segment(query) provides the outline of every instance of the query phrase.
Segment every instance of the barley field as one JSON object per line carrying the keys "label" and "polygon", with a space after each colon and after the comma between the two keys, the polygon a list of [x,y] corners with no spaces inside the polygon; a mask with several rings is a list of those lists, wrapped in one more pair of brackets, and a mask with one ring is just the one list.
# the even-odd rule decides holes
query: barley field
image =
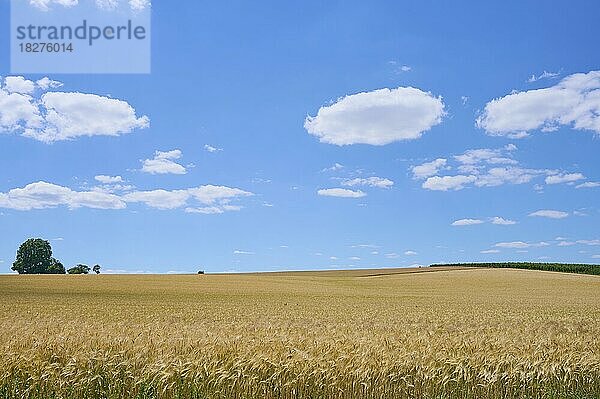
{"label": "barley field", "polygon": [[525,270],[436,268],[424,269],[222,275],[174,275],[0,276],[0,398],[50,399],[175,398],[531,398],[600,398],[600,277]]}

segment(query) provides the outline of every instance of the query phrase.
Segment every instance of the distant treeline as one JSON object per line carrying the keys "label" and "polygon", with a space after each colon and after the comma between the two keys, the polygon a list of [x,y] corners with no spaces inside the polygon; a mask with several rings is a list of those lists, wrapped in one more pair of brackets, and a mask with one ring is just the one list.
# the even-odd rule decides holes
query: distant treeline
{"label": "distant treeline", "polygon": [[538,270],[558,272],[583,274],[600,275],[600,265],[588,264],[574,264],[552,263],[512,262],[497,263],[466,263],[444,264],[434,264],[429,267],[468,267],[491,268],[510,268],[517,269]]}

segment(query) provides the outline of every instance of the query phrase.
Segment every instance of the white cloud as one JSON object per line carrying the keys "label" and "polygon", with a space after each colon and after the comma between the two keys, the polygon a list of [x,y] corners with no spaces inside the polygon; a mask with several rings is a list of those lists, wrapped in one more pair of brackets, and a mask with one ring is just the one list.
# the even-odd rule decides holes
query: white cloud
{"label": "white cloud", "polygon": [[3,89],[9,93],[32,94],[35,88],[35,83],[32,81],[26,79],[22,76],[9,76],[5,78]]}
{"label": "white cloud", "polygon": [[209,214],[221,214],[228,211],[238,211],[243,208],[239,206],[227,205],[217,205],[219,206],[198,207],[192,208],[194,207],[189,207],[185,209],[186,213]]}
{"label": "white cloud", "polygon": [[93,94],[86,94],[74,92],[47,92],[41,96],[41,104],[46,111],[43,124],[40,128],[30,129],[25,129],[23,135],[47,143],[64,140],[69,140],[84,136],[116,136],[129,133],[135,129],[142,129],[149,126],[149,120],[147,116],[137,117],[135,111],[127,102]]}
{"label": "white cloud", "polygon": [[466,218],[468,219],[460,219],[455,221],[450,225],[455,226],[464,226],[475,225],[484,223],[484,221],[479,219],[470,219]]}
{"label": "white cloud", "polygon": [[404,255],[411,256],[417,255],[418,253],[414,251],[410,250],[408,250],[404,252]]}
{"label": "white cloud", "polygon": [[536,217],[542,217],[556,219],[560,219],[565,218],[569,216],[569,213],[561,211],[553,210],[539,210],[529,214],[529,216]]}
{"label": "white cloud", "polygon": [[514,241],[512,242],[501,242],[494,245],[495,247],[504,248],[510,248],[515,249],[513,248],[519,249],[535,247],[545,247],[550,245],[547,242],[529,243],[521,241]]}
{"label": "white cloud", "polygon": [[395,259],[400,257],[401,256],[396,253],[389,253],[385,254],[385,257],[391,259]]}
{"label": "white cloud", "polygon": [[564,247],[576,245],[576,242],[568,241],[560,241],[557,245],[557,246],[562,247]]}
{"label": "white cloud", "polygon": [[5,208],[24,211],[35,209],[41,209],[52,208],[60,206],[65,206],[71,209],[83,207],[99,209],[122,209],[126,207],[125,202],[118,196],[108,193],[89,191],[78,192],[62,186],[61,186],[42,181],[29,184],[22,188],[13,189],[5,193],[0,193],[0,208]]}
{"label": "white cloud", "polygon": [[308,116],[305,121],[304,126],[309,133],[318,137],[321,142],[338,145],[362,144],[383,145],[398,141],[415,139],[420,138],[422,134],[441,122],[445,114],[442,99],[431,94],[412,87],[401,87],[394,89],[382,89],[345,96],[331,105],[321,107],[315,117]]}
{"label": "white cloud", "polygon": [[128,202],[141,202],[153,208],[162,209],[174,209],[183,207],[189,204],[190,201],[194,200],[209,207],[187,207],[185,212],[192,213],[200,213],[209,214],[222,213],[226,211],[236,211],[241,209],[241,207],[228,203],[233,199],[254,195],[252,193],[236,188],[232,188],[224,186],[205,185],[199,187],[180,190],[174,190],[170,191],[161,189],[148,191],[137,191],[124,195],[123,199]]}
{"label": "white cloud", "polygon": [[545,180],[546,184],[556,184],[576,182],[576,181],[585,179],[584,175],[580,173],[570,173],[568,174],[560,174],[547,176]]}
{"label": "white cloud", "polygon": [[507,167],[490,168],[486,173],[479,176],[476,180],[475,185],[479,187],[493,187],[505,184],[521,184],[528,183],[536,177],[537,177],[546,173],[542,170],[528,169],[511,166]]}
{"label": "white cloud", "polygon": [[50,9],[50,5],[55,4],[66,7],[72,7],[78,5],[78,0],[29,0],[29,3],[33,6],[43,11],[47,11]]}
{"label": "white cloud", "polygon": [[477,177],[472,175],[468,176],[462,175],[458,175],[454,176],[442,176],[444,177],[437,176],[429,177],[422,185],[423,188],[431,190],[439,191],[460,190],[464,188],[467,184],[475,182],[477,179]]}
{"label": "white cloud", "polygon": [[[142,129],[149,126],[149,120],[147,116],[137,117],[135,111],[127,102],[97,95],[74,92],[47,92],[38,97],[33,96],[34,83],[21,77],[6,77],[4,86],[0,90],[0,131],[17,132],[25,136],[47,143],[78,138],[84,136],[116,136],[129,133],[135,129]],[[38,87],[45,89],[57,87],[62,84],[44,77],[37,82]]]}
{"label": "white cloud", "polygon": [[256,254],[254,252],[239,250],[234,250],[234,252],[233,253],[237,255],[252,255]]}
{"label": "white cloud", "polygon": [[[439,158],[434,161],[412,167],[413,178],[417,179],[422,178],[427,180],[421,186],[426,189],[443,191],[454,190],[460,190],[472,185],[476,187],[494,187],[512,183],[516,185],[528,183],[535,179],[544,178],[549,185],[563,182],[572,183],[585,177],[580,173],[566,173],[559,170],[523,168],[514,157],[514,153],[517,149],[516,145],[510,144],[501,148],[495,149],[484,148],[468,150],[461,154],[453,156],[449,160],[445,158]],[[458,175],[442,176],[438,175],[442,169],[446,171],[452,171]],[[535,185],[541,189],[543,186]]]}
{"label": "white cloud", "polygon": [[546,71],[544,70],[541,74],[537,76],[534,73],[528,80],[528,82],[531,83],[538,81],[542,79],[547,79],[556,77],[560,75],[559,73],[555,73]]}
{"label": "white cloud", "polygon": [[371,177],[367,178],[357,178],[346,180],[341,183],[342,185],[351,187],[358,186],[367,186],[381,188],[389,188],[393,186],[394,182],[388,179],[379,177]]}
{"label": "white cloud", "polygon": [[[65,7],[73,7],[79,4],[79,0],[29,0],[30,4],[42,11],[49,11],[52,5],[57,5]],[[121,2],[120,0],[96,0],[95,3],[98,8],[104,10],[116,10]],[[133,11],[141,11],[151,6],[150,0],[128,0],[127,3]]]}
{"label": "white cloud", "polygon": [[356,191],[347,189],[337,188],[332,188],[328,189],[321,189],[317,191],[318,195],[323,196],[337,197],[350,198],[358,198],[365,197],[367,194],[359,190]]}
{"label": "white cloud", "polygon": [[514,151],[514,147],[506,147],[499,149],[478,149],[468,150],[464,153],[460,155],[454,156],[454,159],[460,163],[466,165],[476,165],[484,162],[488,164],[517,164],[518,162],[510,157],[510,152]]}
{"label": "white cloud", "polygon": [[182,158],[182,152],[176,148],[176,150],[166,151],[155,151],[155,155],[153,159],[147,159],[142,161],[143,165],[141,171],[146,173],[155,174],[186,174],[187,172],[186,167],[173,161]]}
{"label": "white cloud", "polygon": [[576,186],[577,189],[584,188],[593,188],[600,187],[600,182],[586,182]]}
{"label": "white cloud", "polygon": [[403,72],[408,72],[412,70],[412,67],[411,67],[407,65],[404,65],[400,67],[400,70]]}
{"label": "white cloud", "polygon": [[596,239],[592,240],[577,240],[577,243],[580,244],[594,246],[599,246],[600,244],[600,239]]}
{"label": "white cloud", "polygon": [[600,134],[600,71],[592,71],[587,73],[579,73],[568,76],[555,85],[547,88],[512,93],[504,97],[493,100],[486,104],[483,114],[477,119],[478,127],[485,129],[488,134],[497,136],[522,137],[530,131],[539,129],[545,132],[555,131],[562,126],[569,126],[576,130],[588,130]]}
{"label": "white cloud", "polygon": [[0,88],[0,131],[8,131],[8,132],[26,129],[35,129],[40,127],[43,122],[43,118],[37,105],[34,104],[34,99],[30,96],[26,94],[14,93],[10,93]]}
{"label": "white cloud", "polygon": [[512,220],[501,218],[503,217],[496,217],[498,216],[491,218],[491,223],[497,225],[513,225],[517,223],[517,222]]}
{"label": "white cloud", "polygon": [[129,4],[132,10],[136,11],[140,11],[150,7],[151,5],[151,1],[149,0],[129,0]]}
{"label": "white cloud", "polygon": [[466,106],[467,102],[468,104],[469,98],[470,97],[462,95],[464,96],[461,96],[461,101],[463,106]]}
{"label": "white cloud", "polygon": [[414,166],[411,168],[413,175],[413,179],[424,179],[435,175],[447,164],[447,159],[443,158],[439,158],[433,161],[424,163],[420,165]]}
{"label": "white cloud", "polygon": [[158,209],[171,209],[180,208],[186,205],[190,195],[187,190],[176,190],[170,191],[162,189],[156,189],[158,190],[144,191],[138,191],[126,194],[123,199],[127,202],[140,202],[145,204],[150,207]]}
{"label": "white cloud", "polygon": [[115,10],[118,6],[119,1],[117,0],[95,0],[96,4],[98,8],[105,10]]}
{"label": "white cloud", "polygon": [[206,144],[205,146],[204,144],[204,149],[207,151],[211,153],[222,151],[222,149],[217,147],[216,147]]}
{"label": "white cloud", "polygon": [[332,172],[340,170],[344,168],[345,167],[341,164],[336,162],[335,164],[330,167],[322,169],[321,172]]}
{"label": "white cloud", "polygon": [[41,79],[36,81],[36,84],[40,89],[45,90],[52,88],[57,88],[63,86],[63,83],[58,81],[52,80],[47,77],[45,77]]}
{"label": "white cloud", "polygon": [[491,249],[487,250],[483,250],[479,252],[482,254],[496,254],[501,252],[500,250],[494,249]]}
{"label": "white cloud", "polygon": [[130,191],[117,195],[113,191],[130,189],[130,186],[119,186],[113,189],[106,189],[99,188],[89,191],[77,191],[58,185],[40,181],[21,188],[12,189],[6,193],[0,193],[0,208],[4,208],[25,211],[36,209],[54,208],[60,206],[65,206],[71,209],[83,207],[99,209],[123,209],[127,207],[127,203],[143,203],[152,208],[159,209],[173,209],[186,207],[185,211],[189,213],[202,213],[206,214],[240,210],[242,206],[231,204],[231,200],[253,195],[252,193],[240,189],[223,186],[206,185],[192,188],[172,191],[161,189],[146,191]]}
{"label": "white cloud", "polygon": [[113,176],[101,175],[97,175],[96,177],[95,175],[95,180],[101,183],[106,184],[111,184],[124,182],[121,176]]}

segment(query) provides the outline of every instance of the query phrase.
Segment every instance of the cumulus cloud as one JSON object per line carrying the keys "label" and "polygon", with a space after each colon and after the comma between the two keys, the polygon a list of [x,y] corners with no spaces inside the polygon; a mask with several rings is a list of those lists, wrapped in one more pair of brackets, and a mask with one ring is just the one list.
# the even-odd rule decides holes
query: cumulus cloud
{"label": "cumulus cloud", "polygon": [[556,219],[560,219],[565,218],[569,216],[569,213],[561,211],[553,210],[539,210],[529,214],[529,216],[534,217],[542,217]]}
{"label": "cumulus cloud", "polygon": [[53,81],[47,78],[43,78],[36,83],[26,80],[21,77],[6,77],[3,85],[0,89],[0,131],[9,132],[16,132],[28,137],[47,143],[65,140],[70,140],[84,136],[116,136],[129,133],[136,129],[142,129],[149,126],[149,120],[147,116],[138,117],[134,109],[125,101],[97,95],[74,92],[46,92],[40,96],[34,92],[35,85],[44,90],[59,86],[60,82]]}
{"label": "cumulus cloud", "polygon": [[413,179],[424,179],[435,175],[447,164],[447,159],[443,158],[439,158],[433,161],[424,163],[420,165],[414,166],[411,168],[413,175]]}
{"label": "cumulus cloud", "polygon": [[[519,162],[514,158],[514,154],[517,149],[516,145],[510,144],[501,148],[495,149],[484,148],[468,150],[461,154],[452,156],[450,162],[445,158],[439,158],[433,161],[412,167],[413,177],[418,180],[423,178],[422,188],[441,191],[460,190],[469,186],[482,187],[494,187],[506,184],[526,184],[537,178],[545,178],[548,184],[556,184],[562,182],[573,182],[585,177],[579,173],[566,173],[558,170],[544,169],[535,169],[522,167]],[[446,176],[440,176],[442,169],[454,174]]]}
{"label": "cumulus cloud", "polygon": [[209,207],[195,207],[191,206],[186,208],[186,212],[191,213],[198,213],[211,214],[242,209],[238,206],[229,204],[232,199],[254,195],[252,193],[236,188],[232,188],[224,186],[205,185],[200,187],[178,190],[166,190],[162,189],[146,191],[138,191],[126,194],[123,198],[128,202],[140,202],[145,204],[150,207],[160,209],[171,209],[180,208],[188,205],[192,202],[198,202]]}
{"label": "cumulus cloud", "polygon": [[113,176],[101,175],[97,175],[96,177],[95,175],[95,180],[101,183],[106,184],[111,184],[124,182],[121,176]]}
{"label": "cumulus cloud", "polygon": [[553,184],[570,183],[585,179],[584,175],[580,173],[570,173],[568,174],[559,174],[548,176],[545,180],[546,184],[552,185]]}
{"label": "cumulus cloud", "polygon": [[455,221],[450,225],[455,226],[464,226],[475,225],[484,223],[484,221],[479,219],[471,219],[467,218],[465,219],[460,219]]}
{"label": "cumulus cloud", "polygon": [[484,110],[477,120],[477,126],[485,130],[489,135],[514,137],[518,138],[526,136],[530,131],[539,130],[546,132],[554,131],[563,126],[567,126],[577,130],[588,130],[600,135],[600,71],[592,71],[587,73],[578,73],[566,77],[557,84],[547,88],[512,93],[506,96],[491,101],[486,105]]}
{"label": "cumulus cloud", "polygon": [[57,88],[63,86],[63,83],[58,81],[52,80],[47,77],[45,77],[41,79],[36,81],[36,85],[42,90],[47,90],[51,88]]}
{"label": "cumulus cloud", "polygon": [[359,186],[365,186],[381,188],[389,188],[393,186],[394,182],[388,179],[379,177],[371,177],[367,178],[357,178],[346,180],[341,183],[342,185],[350,187]]}
{"label": "cumulus cloud", "polygon": [[495,243],[495,247],[503,248],[516,249],[520,249],[536,247],[545,247],[550,245],[549,243],[545,242],[531,243],[520,241],[514,241],[512,242],[500,242],[496,244]]}
{"label": "cumulus cloud", "polygon": [[142,162],[142,172],[153,174],[186,174],[187,170],[184,166],[174,161],[182,157],[181,150],[176,149],[169,151],[155,151],[155,155],[153,159],[147,159]]}
{"label": "cumulus cloud", "polygon": [[99,209],[124,209],[126,205],[122,198],[112,194],[94,191],[86,191],[78,192],[65,187],[49,183],[42,181],[29,184],[22,188],[13,189],[5,193],[0,193],[0,208],[5,208],[23,211],[35,209],[41,209],[52,208],[60,206],[65,206],[72,209],[83,207]]}
{"label": "cumulus cloud", "polygon": [[212,153],[220,151],[223,149],[206,144],[205,146],[204,144],[204,149],[208,152]]}
{"label": "cumulus cloud", "polygon": [[363,191],[357,190],[356,191],[347,189],[339,188],[330,188],[328,189],[321,189],[317,191],[317,194],[321,196],[339,197],[346,198],[359,198],[367,196]]}
{"label": "cumulus cloud", "polygon": [[518,222],[509,219],[505,219],[501,217],[496,217],[498,216],[491,218],[491,223],[497,225],[513,225],[517,223]]}
{"label": "cumulus cloud", "polygon": [[167,190],[161,189],[145,191],[130,191],[119,195],[101,190],[83,191],[77,191],[58,185],[40,181],[21,188],[12,189],[6,193],[0,193],[0,208],[4,208],[25,211],[36,209],[54,208],[60,206],[65,206],[71,209],[83,207],[99,209],[125,209],[128,203],[142,203],[152,208],[164,210],[182,208],[186,207],[185,211],[191,213],[221,213],[240,210],[242,206],[231,204],[232,200],[253,195],[252,193],[236,188],[221,186],[208,185],[178,190]]}
{"label": "cumulus cloud", "polygon": [[26,79],[22,76],[9,76],[5,78],[3,89],[9,93],[32,94],[35,88],[35,83],[32,81]]}
{"label": "cumulus cloud", "polygon": [[404,255],[409,256],[414,256],[418,254],[417,252],[410,250],[408,250],[404,252]]}
{"label": "cumulus cloud", "polygon": [[482,254],[496,254],[501,252],[500,250],[494,249],[491,249],[487,250],[483,250],[479,252]]}
{"label": "cumulus cloud", "polygon": [[468,176],[464,175],[456,175],[454,176],[437,176],[429,177],[422,185],[423,188],[436,191],[445,191],[454,190],[454,191],[463,189],[467,184],[475,182],[477,179],[477,177],[472,175]]}
{"label": "cumulus cloud", "polygon": [[350,95],[341,98],[331,105],[321,107],[315,117],[307,116],[304,125],[305,129],[324,143],[339,145],[361,144],[384,145],[394,142],[420,138],[422,134],[441,122],[445,114],[444,107],[441,97],[435,97],[430,93],[411,87],[401,87],[394,89],[382,89]]}

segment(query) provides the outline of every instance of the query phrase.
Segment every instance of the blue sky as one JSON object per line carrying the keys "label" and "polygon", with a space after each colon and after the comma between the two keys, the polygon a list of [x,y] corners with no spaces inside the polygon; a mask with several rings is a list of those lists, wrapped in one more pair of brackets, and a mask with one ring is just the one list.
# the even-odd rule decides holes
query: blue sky
{"label": "blue sky", "polygon": [[[101,264],[105,270],[134,272],[237,271],[386,267],[461,261],[549,261],[599,263],[600,259],[600,165],[597,160],[600,140],[600,56],[597,51],[599,3],[592,1],[555,2],[550,8],[533,1],[447,3],[427,1],[401,2],[241,2],[156,2],[152,4],[152,73],[147,75],[11,74],[9,59],[9,2],[0,0],[0,74],[3,78],[0,105],[0,272],[9,273],[18,245],[30,236],[51,239],[55,256],[68,266],[78,263]],[[6,98],[24,96],[40,112],[38,126]],[[98,126],[90,121],[90,108],[103,123]]]}

